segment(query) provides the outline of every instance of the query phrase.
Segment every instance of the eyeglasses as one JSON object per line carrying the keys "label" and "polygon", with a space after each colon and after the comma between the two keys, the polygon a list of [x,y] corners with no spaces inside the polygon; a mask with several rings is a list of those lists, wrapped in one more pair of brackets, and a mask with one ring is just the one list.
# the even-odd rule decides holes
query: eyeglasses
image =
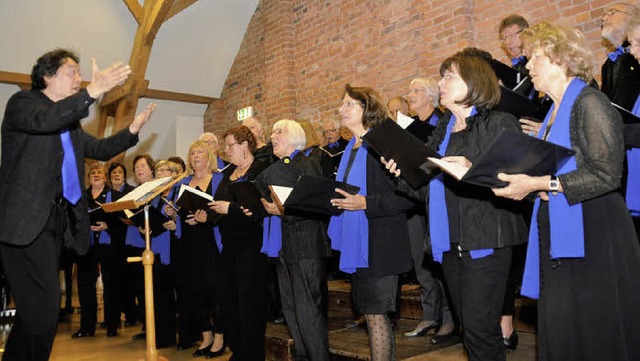
{"label": "eyeglasses", "polygon": [[500,37],[499,40],[500,43],[505,43],[508,41],[515,39],[515,37],[519,35],[524,29],[520,29],[520,30],[512,34],[503,36]]}
{"label": "eyeglasses", "polygon": [[342,102],[341,106],[346,106],[347,108],[351,108],[357,105],[363,106],[362,105],[360,102],[356,101],[344,101],[346,102]]}
{"label": "eyeglasses", "polygon": [[621,13],[625,14],[630,15],[628,12],[621,10],[613,8],[606,10],[602,16],[602,17],[606,16],[610,17],[614,15],[616,13]]}
{"label": "eyeglasses", "polygon": [[339,130],[337,129],[329,129],[327,130],[323,130],[322,133],[324,134],[337,132]]}

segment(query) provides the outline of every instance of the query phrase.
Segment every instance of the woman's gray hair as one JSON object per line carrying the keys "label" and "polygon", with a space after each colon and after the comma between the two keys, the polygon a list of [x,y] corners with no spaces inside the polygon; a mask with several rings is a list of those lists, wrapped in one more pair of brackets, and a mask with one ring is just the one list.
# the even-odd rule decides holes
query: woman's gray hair
{"label": "woman's gray hair", "polygon": [[293,148],[297,150],[301,150],[305,149],[306,143],[306,135],[303,128],[299,123],[293,120],[286,119],[282,119],[274,124],[272,128],[272,132],[278,129],[286,129],[289,139],[289,143]]}
{"label": "woman's gray hair", "polygon": [[432,101],[432,106],[435,108],[439,107],[440,103],[439,102],[439,88],[437,84],[434,80],[423,78],[416,78],[411,81],[410,86],[414,85],[422,87],[424,89],[427,96],[431,97]]}

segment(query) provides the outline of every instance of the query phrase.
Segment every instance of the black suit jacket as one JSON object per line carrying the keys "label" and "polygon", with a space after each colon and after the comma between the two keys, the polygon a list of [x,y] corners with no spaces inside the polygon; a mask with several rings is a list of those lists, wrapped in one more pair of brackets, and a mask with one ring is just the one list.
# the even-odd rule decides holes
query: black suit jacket
{"label": "black suit jacket", "polygon": [[640,65],[633,55],[626,53],[619,56],[615,63],[608,58],[602,66],[601,72],[602,82],[601,91],[608,96],[611,101],[628,110],[632,109],[640,93]]}
{"label": "black suit jacket", "polygon": [[[55,201],[61,197],[61,168],[63,156],[60,133],[66,129],[70,129],[81,186],[84,178],[84,157],[100,160],[107,160],[137,143],[138,137],[126,129],[109,138],[98,139],[84,132],[78,120],[87,116],[89,107],[94,101],[85,90],[57,102],[51,100],[38,90],[16,92],[8,101],[1,129],[2,139],[2,148],[0,170],[0,242],[16,245],[27,245],[34,241],[45,226]],[[76,205],[69,207],[69,215],[64,237],[64,244],[79,254],[85,254],[89,247],[90,233],[86,196],[83,191],[82,197]]]}

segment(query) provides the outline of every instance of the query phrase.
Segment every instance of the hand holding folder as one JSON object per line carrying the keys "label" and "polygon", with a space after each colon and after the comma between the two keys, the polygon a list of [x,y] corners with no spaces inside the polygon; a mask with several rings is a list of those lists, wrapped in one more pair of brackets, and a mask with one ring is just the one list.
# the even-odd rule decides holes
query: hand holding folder
{"label": "hand holding folder", "polygon": [[289,187],[270,185],[269,188],[272,193],[272,198],[279,208],[284,209],[286,215],[303,214],[338,215],[344,211],[331,205],[331,199],[340,198],[345,198],[334,190],[337,188],[341,189],[351,194],[356,194],[361,188],[346,183],[324,178],[302,175],[294,187]]}
{"label": "hand holding folder", "polygon": [[429,163],[440,168],[458,180],[477,185],[493,188],[505,187],[509,184],[497,178],[498,173],[513,174],[526,174],[531,176],[554,175],[560,167],[562,167],[575,152],[570,149],[523,134],[525,133],[502,130],[490,145],[483,151],[469,169],[459,164],[429,157]]}
{"label": "hand holding folder", "polygon": [[193,214],[198,210],[204,210],[207,214],[207,221],[213,222],[221,216],[209,208],[209,203],[214,201],[214,197],[209,194],[184,184],[181,184],[178,194],[178,198],[176,201],[176,206],[178,207],[180,216],[186,219],[189,214]]}
{"label": "hand holding folder", "polygon": [[412,188],[416,189],[426,184],[428,180],[426,174],[419,168],[426,160],[429,157],[439,158],[440,157],[435,151],[428,149],[424,143],[404,129],[394,121],[387,119],[380,125],[373,128],[362,137],[362,138],[374,151],[387,160],[393,159],[397,163],[397,168],[401,170],[401,178],[405,179]]}
{"label": "hand holding folder", "polygon": [[[161,211],[156,208],[152,206],[149,206],[149,224],[150,230],[152,237],[159,235],[168,230],[164,226],[165,223],[171,219],[160,212]],[[139,208],[141,209],[136,210],[129,218],[137,227],[144,228],[145,224],[144,207]]]}

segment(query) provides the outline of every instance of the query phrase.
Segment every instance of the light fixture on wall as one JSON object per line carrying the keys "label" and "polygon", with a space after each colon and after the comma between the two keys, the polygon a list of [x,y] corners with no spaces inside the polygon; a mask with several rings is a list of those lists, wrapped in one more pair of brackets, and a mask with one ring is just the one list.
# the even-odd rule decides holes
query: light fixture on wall
{"label": "light fixture on wall", "polygon": [[251,106],[240,109],[240,110],[237,111],[237,119],[238,121],[242,121],[253,116],[253,107]]}

